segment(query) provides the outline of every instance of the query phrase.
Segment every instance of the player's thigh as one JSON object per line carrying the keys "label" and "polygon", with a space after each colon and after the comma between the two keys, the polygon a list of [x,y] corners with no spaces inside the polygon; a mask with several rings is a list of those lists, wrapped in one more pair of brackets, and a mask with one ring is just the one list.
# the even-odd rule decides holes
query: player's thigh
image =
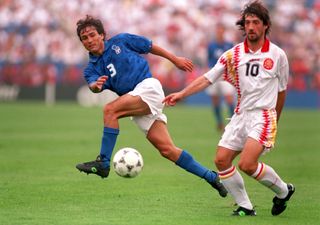
{"label": "player's thigh", "polygon": [[248,167],[252,166],[257,164],[258,160],[264,149],[264,146],[256,140],[250,137],[248,137],[243,149],[241,155],[240,154],[239,166]]}
{"label": "player's thigh", "polygon": [[140,96],[142,100],[142,101],[146,103],[150,109],[150,110],[153,115],[162,114],[162,112],[164,107],[164,103],[163,105],[162,101],[164,98],[164,93],[161,84],[157,79],[153,78],[147,78],[137,85],[134,89],[134,90],[129,92],[128,94],[132,96]]}
{"label": "player's thigh", "polygon": [[137,116],[150,114],[151,112],[149,107],[148,104],[143,101],[140,96],[134,96],[127,94],[126,94],[106,105],[107,110],[111,110],[120,117],[133,116]]}
{"label": "player's thigh", "polygon": [[166,124],[162,121],[156,120],[151,127],[147,135],[147,139],[155,146],[162,156],[174,162],[176,162],[179,158],[181,154],[182,150],[176,147],[173,142],[167,129],[167,128]]}
{"label": "player's thigh", "polygon": [[155,120],[151,127],[150,128],[147,134],[147,138],[155,147],[163,149],[164,148],[171,148],[175,145],[174,144],[167,128],[167,126],[165,122],[159,120]]}

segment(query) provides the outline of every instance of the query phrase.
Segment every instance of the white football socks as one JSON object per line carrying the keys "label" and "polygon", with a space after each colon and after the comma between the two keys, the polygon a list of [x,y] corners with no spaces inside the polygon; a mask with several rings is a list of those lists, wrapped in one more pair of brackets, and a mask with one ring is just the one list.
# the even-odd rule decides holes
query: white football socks
{"label": "white football socks", "polygon": [[231,194],[235,201],[238,205],[247,209],[252,210],[253,208],[252,204],[248,196],[244,186],[244,182],[242,177],[238,171],[237,170],[235,166],[232,166],[232,167],[224,171],[219,171],[219,176],[221,180],[222,183],[230,194]]}
{"label": "white football socks", "polygon": [[258,165],[257,169],[254,174],[250,175],[257,180],[262,184],[270,189],[275,193],[278,198],[284,198],[287,196],[288,192],[287,184],[284,182],[282,180],[276,172],[269,166],[263,163],[258,163]]}

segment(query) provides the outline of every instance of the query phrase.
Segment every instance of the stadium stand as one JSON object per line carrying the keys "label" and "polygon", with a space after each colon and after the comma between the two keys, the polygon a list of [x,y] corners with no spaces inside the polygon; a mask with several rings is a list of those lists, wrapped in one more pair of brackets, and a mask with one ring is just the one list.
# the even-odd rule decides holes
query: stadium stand
{"label": "stadium stand", "polygon": [[[223,23],[227,28],[227,39],[233,42],[238,42],[242,40],[242,33],[235,28],[235,24],[239,11],[246,1],[232,0],[178,0],[174,1],[166,0],[96,0],[92,1],[80,0],[57,1],[45,0],[1,0],[0,5],[0,85],[15,85],[27,87],[38,87],[48,82],[55,82],[59,85],[81,86],[85,83],[82,77],[82,69],[87,60],[87,56],[77,37],[75,29],[76,21],[88,14],[100,17],[105,25],[109,36],[122,32],[135,33],[149,37],[155,42],[173,51],[177,54],[191,58],[196,65],[195,71],[191,74],[183,74],[175,69],[167,62],[151,56],[147,56],[151,62],[153,73],[162,83],[167,92],[179,89],[192,79],[206,70],[206,47],[213,35],[215,23]],[[301,92],[311,90],[320,91],[320,0],[285,0],[281,1],[265,0],[264,2],[270,10],[273,24],[270,38],[287,52],[290,63],[291,70],[289,86],[290,90]]]}

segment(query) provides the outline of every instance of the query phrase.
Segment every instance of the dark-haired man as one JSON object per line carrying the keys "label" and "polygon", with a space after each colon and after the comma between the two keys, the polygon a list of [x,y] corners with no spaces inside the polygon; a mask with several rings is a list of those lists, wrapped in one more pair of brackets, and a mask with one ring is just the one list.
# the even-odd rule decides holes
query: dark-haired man
{"label": "dark-haired man", "polygon": [[100,92],[107,89],[117,93],[120,97],[105,105],[103,111],[103,116],[104,126],[100,153],[96,160],[78,164],[76,168],[86,173],[92,173],[101,176],[103,179],[109,175],[111,157],[119,131],[119,119],[125,117],[132,117],[134,121],[145,134],[147,139],[158,149],[161,155],[187,171],[206,180],[212,187],[218,190],[219,194],[224,198],[228,193],[220,182],[219,177],[217,173],[206,168],[193,159],[193,157],[186,151],[175,146],[171,138],[167,128],[167,118],[162,112],[164,105],[162,101],[164,97],[164,93],[161,84],[157,79],[153,78],[147,61],[141,54],[151,53],[165,58],[172,62],[178,68],[185,71],[192,71],[193,65],[191,61],[182,57],[178,57],[157,45],[145,37],[126,33],[119,34],[105,41],[106,36],[101,20],[88,16],[77,22],[77,34],[84,47],[89,51],[89,62],[84,71],[84,76],[91,90],[96,93]]}
{"label": "dark-haired man", "polygon": [[245,189],[243,178],[232,163],[235,158],[240,154],[238,165],[239,169],[255,179],[275,193],[276,195],[273,199],[272,215],[280,215],[286,208],[287,202],[295,191],[294,185],[285,183],[271,167],[264,163],[258,161],[261,155],[273,147],[275,140],[278,122],[285,100],[289,71],[288,61],[285,52],[267,39],[266,35],[268,34],[271,24],[268,11],[258,0],[246,5],[241,14],[240,20],[236,23],[245,34],[245,41],[224,52],[214,67],[204,75],[199,77],[181,91],[167,96],[163,102],[172,106],[182,99],[204,89],[221,78],[231,83],[237,89],[238,99],[234,114],[218,144],[215,161],[222,182],[239,207],[233,214],[238,216],[257,215]]}

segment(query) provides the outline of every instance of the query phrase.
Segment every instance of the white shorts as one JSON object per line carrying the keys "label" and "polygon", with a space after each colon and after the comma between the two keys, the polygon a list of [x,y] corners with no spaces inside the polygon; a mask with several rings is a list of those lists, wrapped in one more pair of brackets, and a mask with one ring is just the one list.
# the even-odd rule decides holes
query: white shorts
{"label": "white shorts", "polygon": [[154,122],[157,120],[164,121],[162,122],[167,123],[167,119],[166,115],[162,113],[164,106],[162,102],[165,96],[161,84],[157,79],[153,78],[147,78],[141,82],[131,91],[127,94],[134,96],[140,96],[143,101],[148,105],[152,113],[147,115],[141,116],[133,116],[132,119],[147,136],[148,131]]}
{"label": "white shorts", "polygon": [[232,86],[229,82],[222,80],[220,81],[218,81],[207,87],[205,90],[206,93],[211,96],[214,95],[218,96],[223,95],[223,96],[228,95],[235,95],[236,91],[234,86]]}
{"label": "white shorts", "polygon": [[267,150],[273,147],[275,141],[277,129],[277,115],[275,109],[268,110],[256,109],[258,110],[246,111],[239,113],[241,114],[236,114],[236,113],[232,116],[231,120],[225,128],[225,132],[217,145],[236,151],[242,151],[245,143],[248,137],[250,137],[256,140],[264,146],[266,151]]}

